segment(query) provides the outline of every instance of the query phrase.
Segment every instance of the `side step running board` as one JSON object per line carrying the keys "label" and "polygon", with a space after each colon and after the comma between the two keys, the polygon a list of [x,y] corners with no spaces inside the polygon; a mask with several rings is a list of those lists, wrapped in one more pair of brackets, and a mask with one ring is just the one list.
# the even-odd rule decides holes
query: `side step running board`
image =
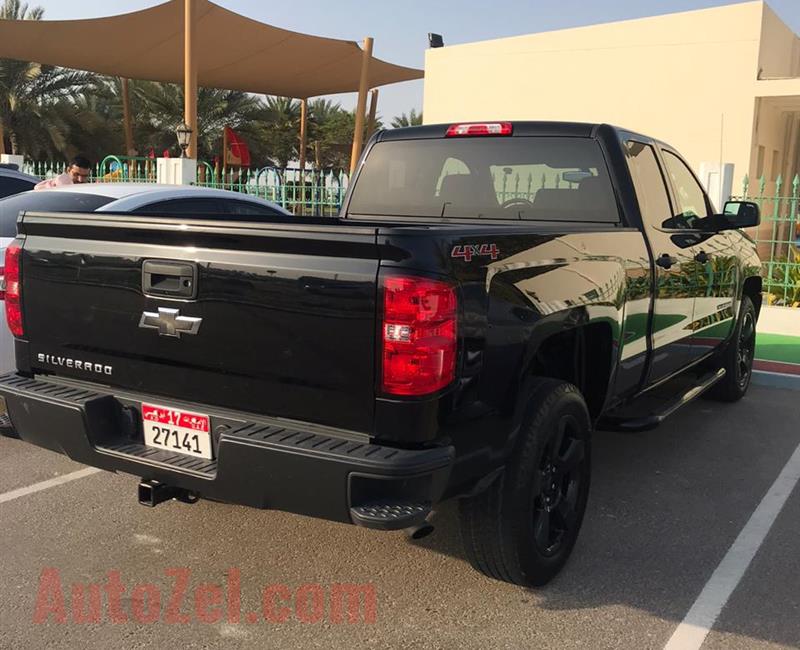
{"label": "side step running board", "polygon": [[722,379],[727,372],[723,367],[716,371],[699,378],[697,384],[679,396],[662,404],[657,412],[646,415],[627,417],[622,413],[616,413],[612,412],[602,418],[598,423],[596,428],[600,430],[623,432],[639,432],[653,429],[660,425],[664,420],[680,408],[698,397]]}
{"label": "side step running board", "polygon": [[369,528],[383,530],[399,530],[422,524],[431,513],[431,504],[427,502],[397,502],[375,503],[350,508],[351,518],[355,524]]}

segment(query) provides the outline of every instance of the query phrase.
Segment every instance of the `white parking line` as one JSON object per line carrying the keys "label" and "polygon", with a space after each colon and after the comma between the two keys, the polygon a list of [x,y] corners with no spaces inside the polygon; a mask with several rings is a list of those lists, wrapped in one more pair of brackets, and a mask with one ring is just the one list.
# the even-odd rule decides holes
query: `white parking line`
{"label": "white parking line", "polygon": [[730,596],[738,584],[800,478],[800,446],[798,446],[778,477],[768,491],[729,550],[716,569],[693,605],[666,645],[664,650],[695,650],[700,648]]}
{"label": "white parking line", "polygon": [[60,485],[92,475],[102,471],[102,470],[90,467],[31,485],[26,487],[20,488],[1,494],[0,495],[0,504],[4,503]]}

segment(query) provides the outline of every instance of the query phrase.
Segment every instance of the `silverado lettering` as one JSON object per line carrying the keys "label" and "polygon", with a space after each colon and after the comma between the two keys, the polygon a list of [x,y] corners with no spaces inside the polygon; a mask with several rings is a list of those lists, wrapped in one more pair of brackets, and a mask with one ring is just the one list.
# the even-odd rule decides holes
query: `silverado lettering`
{"label": "silverado lettering", "polygon": [[88,361],[84,361],[67,357],[57,356],[38,352],[37,357],[38,362],[44,364],[64,367],[111,376],[113,373],[113,367],[109,365],[105,365]]}

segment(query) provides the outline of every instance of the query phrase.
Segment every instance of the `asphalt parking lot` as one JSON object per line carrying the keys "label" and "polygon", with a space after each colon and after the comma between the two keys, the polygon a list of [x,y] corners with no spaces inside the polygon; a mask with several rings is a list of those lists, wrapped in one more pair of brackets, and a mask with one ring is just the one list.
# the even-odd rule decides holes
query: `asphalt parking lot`
{"label": "asphalt parking lot", "polygon": [[[798,393],[754,386],[745,401],[730,406],[701,400],[685,408],[656,431],[633,435],[601,433],[595,437],[593,490],[583,530],[568,568],[548,588],[530,591],[484,578],[467,565],[458,535],[455,504],[445,504],[435,515],[436,533],[415,543],[400,533],[381,533],[274,512],[263,512],[208,502],[188,505],[172,502],[151,510],[136,504],[136,478],[99,472],[3,502],[2,495],[82,468],[60,456],[10,439],[0,439],[0,648],[260,647],[265,648],[664,648],[799,444]],[[771,648],[800,646],[800,559],[797,552],[800,529],[800,491],[794,490],[706,639],[703,648]],[[376,603],[373,621],[368,611],[355,622],[337,622],[327,613],[296,605],[285,621],[247,615],[262,610],[262,588],[273,585],[273,606],[295,602],[298,593],[327,599],[333,584],[371,585]],[[112,621],[104,601],[100,622],[76,623],[71,585],[107,584],[109,572],[117,572],[125,590],[119,600],[128,622]],[[234,570],[241,583],[241,620],[227,621],[228,598],[218,611],[223,620],[211,623],[197,618],[198,586],[213,582],[228,594]],[[160,591],[161,613],[158,621],[141,623],[134,586],[145,583]],[[189,622],[167,622],[164,612],[173,594],[178,571],[189,579],[178,613]],[[150,612],[138,598],[139,611]],[[57,620],[60,605],[66,620]],[[89,587],[82,594],[92,602]]]}

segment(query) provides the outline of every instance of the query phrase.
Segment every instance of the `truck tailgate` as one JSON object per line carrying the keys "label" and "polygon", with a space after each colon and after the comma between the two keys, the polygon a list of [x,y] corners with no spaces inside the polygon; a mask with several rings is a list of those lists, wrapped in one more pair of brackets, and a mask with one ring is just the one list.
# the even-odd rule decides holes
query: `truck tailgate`
{"label": "truck tailgate", "polygon": [[72,377],[179,399],[366,432],[372,429],[374,402],[376,287],[379,259],[374,227],[352,227],[333,220],[330,225],[250,223],[104,215],[26,214],[18,226],[25,239],[22,261],[22,299],[25,334],[18,346],[18,363],[28,362],[33,371]]}

